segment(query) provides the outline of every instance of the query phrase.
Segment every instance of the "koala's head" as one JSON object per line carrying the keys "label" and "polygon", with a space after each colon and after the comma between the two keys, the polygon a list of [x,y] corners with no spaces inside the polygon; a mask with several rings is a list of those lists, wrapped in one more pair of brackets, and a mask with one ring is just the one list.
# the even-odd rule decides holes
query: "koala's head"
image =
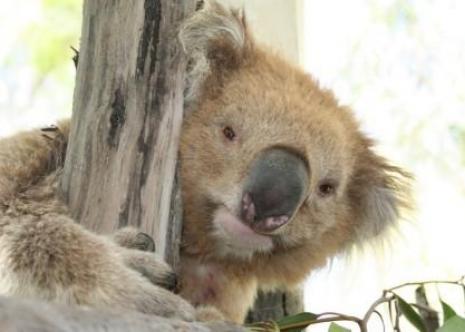
{"label": "koala's head", "polygon": [[186,250],[204,250],[209,247],[216,256],[250,259],[255,256],[284,251],[297,246],[308,245],[315,249],[329,246],[339,249],[377,235],[397,219],[401,208],[408,203],[405,188],[405,174],[397,168],[391,166],[373,152],[371,142],[360,131],[350,111],[340,106],[330,93],[321,89],[309,75],[296,68],[254,41],[241,13],[227,10],[215,3],[197,13],[182,27],[181,40],[186,52],[190,57],[186,103],[188,115],[185,120],[181,142],[181,166],[183,195],[185,212],[184,239]]}

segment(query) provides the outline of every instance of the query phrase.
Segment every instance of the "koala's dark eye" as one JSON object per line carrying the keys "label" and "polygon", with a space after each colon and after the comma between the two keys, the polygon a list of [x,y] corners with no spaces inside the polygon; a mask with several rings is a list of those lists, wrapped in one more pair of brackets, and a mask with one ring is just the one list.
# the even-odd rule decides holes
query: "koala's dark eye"
{"label": "koala's dark eye", "polygon": [[232,141],[236,138],[236,134],[234,130],[229,126],[225,126],[223,129],[223,133],[226,138],[231,141]]}
{"label": "koala's dark eye", "polygon": [[318,192],[321,197],[326,197],[333,194],[335,191],[335,184],[329,181],[324,181],[320,183],[318,187]]}

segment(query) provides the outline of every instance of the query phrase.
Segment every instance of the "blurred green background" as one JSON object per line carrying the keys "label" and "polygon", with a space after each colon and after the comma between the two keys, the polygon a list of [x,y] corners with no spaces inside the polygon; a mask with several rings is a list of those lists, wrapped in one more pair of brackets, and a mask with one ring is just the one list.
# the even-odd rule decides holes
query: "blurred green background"
{"label": "blurred green background", "polygon": [[70,47],[74,46],[78,49],[81,20],[82,0],[16,0],[10,2],[5,0],[0,5],[0,136],[8,135],[21,128],[36,126],[54,122],[56,118],[69,116],[71,109],[75,70],[71,60],[73,53]]}

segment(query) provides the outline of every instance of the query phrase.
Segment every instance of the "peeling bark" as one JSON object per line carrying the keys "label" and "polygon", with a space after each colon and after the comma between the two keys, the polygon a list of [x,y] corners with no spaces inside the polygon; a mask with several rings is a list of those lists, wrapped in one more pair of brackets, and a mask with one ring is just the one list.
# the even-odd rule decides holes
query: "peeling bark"
{"label": "peeling bark", "polygon": [[93,1],[87,0],[84,4],[83,25],[77,72],[70,137],[61,185],[62,196],[68,204],[73,217],[88,228],[101,233],[107,233],[125,225],[134,225],[155,238],[158,252],[163,252],[169,263],[177,265],[182,211],[178,181],[174,181],[177,158],[177,152],[183,114],[183,91],[185,60],[177,40],[177,29],[181,21],[195,9],[195,0],[147,0],[143,1],[111,0]]}

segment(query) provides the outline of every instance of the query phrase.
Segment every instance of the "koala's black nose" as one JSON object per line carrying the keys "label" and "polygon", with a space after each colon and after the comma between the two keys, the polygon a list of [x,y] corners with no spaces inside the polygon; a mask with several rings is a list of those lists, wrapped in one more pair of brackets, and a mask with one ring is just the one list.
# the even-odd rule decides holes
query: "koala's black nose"
{"label": "koala's black nose", "polygon": [[283,225],[287,223],[302,202],[307,190],[309,179],[309,173],[308,168],[303,159],[293,152],[280,148],[276,148],[265,151],[253,164],[246,183],[244,194],[242,199],[241,214],[242,219],[254,230],[261,233],[271,232]]}

